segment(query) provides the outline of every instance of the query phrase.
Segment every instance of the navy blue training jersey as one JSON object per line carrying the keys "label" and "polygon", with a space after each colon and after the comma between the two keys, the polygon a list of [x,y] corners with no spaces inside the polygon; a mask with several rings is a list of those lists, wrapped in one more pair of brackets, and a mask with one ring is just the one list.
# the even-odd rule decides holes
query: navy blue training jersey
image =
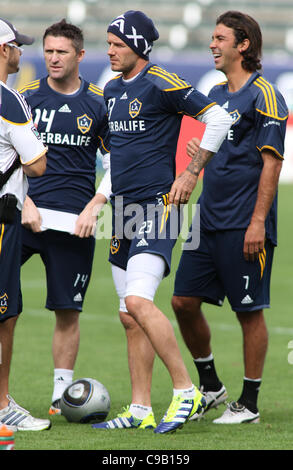
{"label": "navy blue training jersey", "polygon": [[[254,73],[239,91],[230,93],[226,82],[218,84],[210,91],[209,96],[229,112],[233,119],[233,123],[227,136],[220,148],[205,168],[203,190],[199,199],[202,229],[211,230],[244,229],[248,227],[255,206],[259,181],[263,165],[261,151],[266,149],[272,150],[277,158],[283,159],[285,133],[288,110],[284,99],[278,90],[258,73]],[[266,237],[276,244],[277,240],[277,196],[276,196],[266,221]]]}
{"label": "navy blue training jersey", "polygon": [[186,114],[196,118],[215,103],[192,87],[189,83],[157,66],[149,63],[136,78],[126,83],[119,74],[105,85],[104,95],[108,113],[111,147],[111,168],[112,190],[113,196],[123,196],[125,202],[141,201],[152,197],[158,193],[165,193],[169,191],[175,176],[175,159],[182,116]]}
{"label": "navy blue training jersey", "polygon": [[29,178],[29,195],[37,206],[37,207],[79,214],[95,193],[96,165],[96,155],[98,147],[104,155],[108,150],[108,129],[105,104],[102,90],[96,86],[83,80],[79,89],[75,94],[69,95],[58,93],[48,86],[46,77],[30,83],[20,90],[25,97],[32,109],[33,119],[44,143],[48,146],[46,174],[39,178]]}

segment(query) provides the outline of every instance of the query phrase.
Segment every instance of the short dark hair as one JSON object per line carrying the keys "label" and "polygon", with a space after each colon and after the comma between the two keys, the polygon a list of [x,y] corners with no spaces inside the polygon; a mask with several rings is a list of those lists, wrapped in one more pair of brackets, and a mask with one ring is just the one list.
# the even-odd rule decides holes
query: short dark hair
{"label": "short dark hair", "polygon": [[242,63],[242,67],[249,72],[253,72],[262,68],[261,60],[262,52],[262,35],[260,27],[256,20],[255,20],[249,15],[236,11],[229,11],[219,16],[216,21],[216,24],[223,24],[227,27],[233,29],[235,37],[235,47],[245,39],[249,39],[250,43],[248,49],[242,52],[243,59]]}
{"label": "short dark hair", "polygon": [[61,21],[54,24],[47,28],[43,36],[43,43],[44,45],[45,38],[50,35],[56,37],[65,37],[71,40],[74,48],[78,54],[84,47],[84,39],[82,30],[78,27],[72,24],[66,22],[66,19],[62,19]]}

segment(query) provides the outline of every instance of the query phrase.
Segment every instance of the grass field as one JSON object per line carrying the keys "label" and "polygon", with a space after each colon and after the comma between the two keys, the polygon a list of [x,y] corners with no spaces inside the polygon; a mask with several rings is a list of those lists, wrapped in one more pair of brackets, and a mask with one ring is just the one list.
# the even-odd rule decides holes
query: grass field
{"label": "grass field", "polygon": [[[224,406],[216,410],[212,410],[198,423],[190,422],[183,429],[172,435],[157,435],[150,431],[127,430],[101,431],[92,429],[90,425],[69,424],[62,416],[53,417],[51,431],[35,433],[17,433],[15,437],[15,448],[19,450],[214,450],[278,450],[293,449],[293,415],[292,400],[293,366],[288,359],[293,347],[290,343],[293,339],[292,298],[293,280],[293,259],[292,242],[293,222],[292,211],[293,185],[281,185],[279,192],[279,246],[276,250],[272,281],[271,309],[266,312],[268,326],[270,334],[270,342],[259,400],[261,423],[257,425],[216,425],[211,422],[224,411]],[[118,304],[111,277],[110,267],[107,261],[108,251],[108,240],[100,240],[97,244],[93,273],[81,319],[81,345],[75,371],[75,378],[92,377],[102,382],[108,388],[111,398],[111,407],[109,418],[114,417],[130,400],[130,387],[126,353],[126,344],[124,332],[118,320]],[[24,311],[20,318],[16,329],[10,385],[10,392],[17,402],[31,411],[34,416],[46,417],[50,403],[52,388],[53,367],[51,355],[51,341],[54,324],[54,314],[44,310],[46,288],[44,270],[39,258],[35,256],[22,269],[22,282]],[[228,390],[229,398],[236,399],[241,391],[243,375],[242,350],[242,339],[237,321],[227,302],[220,308],[205,306],[205,312],[211,326],[213,350],[218,372]],[[181,242],[179,239],[174,253],[172,274],[161,284],[156,299],[158,305],[168,316],[173,324],[187,367],[197,385],[197,374],[189,354],[181,339],[170,304],[176,267],[180,256]],[[156,360],[153,378],[152,404],[158,422],[171,401],[172,387],[169,376],[160,361]]]}

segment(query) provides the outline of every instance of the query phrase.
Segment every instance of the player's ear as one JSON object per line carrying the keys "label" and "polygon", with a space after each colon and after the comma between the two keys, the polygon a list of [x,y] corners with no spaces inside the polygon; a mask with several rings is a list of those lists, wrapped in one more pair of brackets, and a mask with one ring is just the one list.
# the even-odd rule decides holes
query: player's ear
{"label": "player's ear", "polygon": [[9,48],[9,46],[8,46],[4,43],[5,44],[1,44],[0,47],[0,52],[1,56],[6,57],[7,57]]}
{"label": "player's ear", "polygon": [[240,53],[241,53],[245,52],[248,48],[250,44],[250,42],[248,38],[244,39],[239,45],[238,43],[238,49]]}
{"label": "player's ear", "polygon": [[83,60],[85,53],[85,49],[81,49],[78,54],[78,62],[81,62]]}

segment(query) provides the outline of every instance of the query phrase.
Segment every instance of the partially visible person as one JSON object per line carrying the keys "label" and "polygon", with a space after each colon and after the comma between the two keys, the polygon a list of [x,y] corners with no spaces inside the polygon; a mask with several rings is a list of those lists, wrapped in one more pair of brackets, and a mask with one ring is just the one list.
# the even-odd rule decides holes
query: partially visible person
{"label": "partially visible person", "polygon": [[49,429],[51,425],[50,420],[35,418],[26,410],[18,405],[9,394],[9,378],[13,347],[14,330],[18,316],[21,312],[19,301],[21,254],[21,212],[24,199],[28,188],[27,177],[35,177],[40,176],[44,173],[46,166],[46,149],[37,133],[32,120],[31,111],[23,97],[6,85],[8,75],[18,71],[22,44],[29,45],[35,42],[33,38],[19,33],[11,23],[4,19],[0,18],[0,95],[1,99],[0,120],[0,264],[0,366],[0,425],[4,424],[13,431],[35,431]]}
{"label": "partially visible person", "polygon": [[[111,150],[111,167],[113,218],[113,230],[109,261],[112,265],[113,280],[120,300],[120,318],[126,332],[132,393],[131,405],[115,418],[106,422],[92,425],[96,428],[116,429],[123,428],[153,429],[157,433],[173,432],[180,427],[195,413],[201,412],[205,405],[204,397],[193,384],[183,361],[171,323],[154,302],[155,293],[163,278],[170,273],[172,251],[180,230],[178,206],[187,202],[196,184],[200,170],[218,149],[229,129],[232,121],[229,115],[214,102],[200,93],[183,79],[148,61],[154,40],[158,40],[159,34],[152,21],[143,12],[130,10],[116,18],[108,27],[108,53],[112,70],[122,73],[108,82],[103,91],[108,110]],[[175,156],[182,118],[185,113],[206,123],[206,130],[199,151],[194,155],[188,167],[175,181]],[[151,404],[151,386],[154,358],[157,353],[167,369],[173,385],[173,395],[171,404],[157,427]],[[139,212],[133,233],[131,227],[135,210]]]}
{"label": "partially visible person", "polygon": [[[277,189],[283,159],[285,133],[288,111],[285,101],[278,89],[264,78],[261,73],[262,34],[258,24],[251,16],[235,11],[229,11],[218,17],[210,46],[216,69],[225,73],[227,80],[213,87],[209,94],[209,98],[216,101],[231,114],[233,121],[231,129],[217,154],[205,168],[202,193],[199,198],[200,210],[200,246],[195,250],[183,250],[176,276],[174,294],[172,302],[184,340],[194,360],[199,376],[200,388],[207,401],[207,411],[226,401],[228,396],[226,388],[218,376],[211,347],[211,331],[201,309],[204,302],[222,306],[226,296],[240,323],[243,337],[244,375],[242,390],[237,400],[230,403],[222,416],[213,421],[218,424],[257,423],[260,418],[258,399],[268,343],[268,334],[263,310],[270,307],[270,282],[274,250],[277,243]],[[197,140],[190,140],[188,150],[191,156],[198,146]]]}
{"label": "partially visible person", "polygon": [[80,77],[79,66],[85,55],[83,34],[80,28],[63,20],[47,28],[43,37],[43,49],[48,76],[34,81],[23,87],[20,91],[26,98],[32,109],[34,122],[44,142],[48,145],[47,168],[42,178],[29,179],[29,191],[23,207],[22,218],[23,230],[22,265],[34,254],[40,255],[46,269],[47,287],[47,295],[46,308],[55,312],[56,323],[53,338],[52,350],[54,366],[54,384],[49,414],[60,414],[60,399],[64,390],[73,380],[74,368],[78,352],[80,336],[79,316],[82,309],[91,274],[95,245],[94,233],[98,212],[110,195],[104,191],[105,184],[110,178],[108,169],[100,186],[95,195],[97,149],[100,148],[104,164],[109,160],[107,145],[108,124],[102,90]]}

